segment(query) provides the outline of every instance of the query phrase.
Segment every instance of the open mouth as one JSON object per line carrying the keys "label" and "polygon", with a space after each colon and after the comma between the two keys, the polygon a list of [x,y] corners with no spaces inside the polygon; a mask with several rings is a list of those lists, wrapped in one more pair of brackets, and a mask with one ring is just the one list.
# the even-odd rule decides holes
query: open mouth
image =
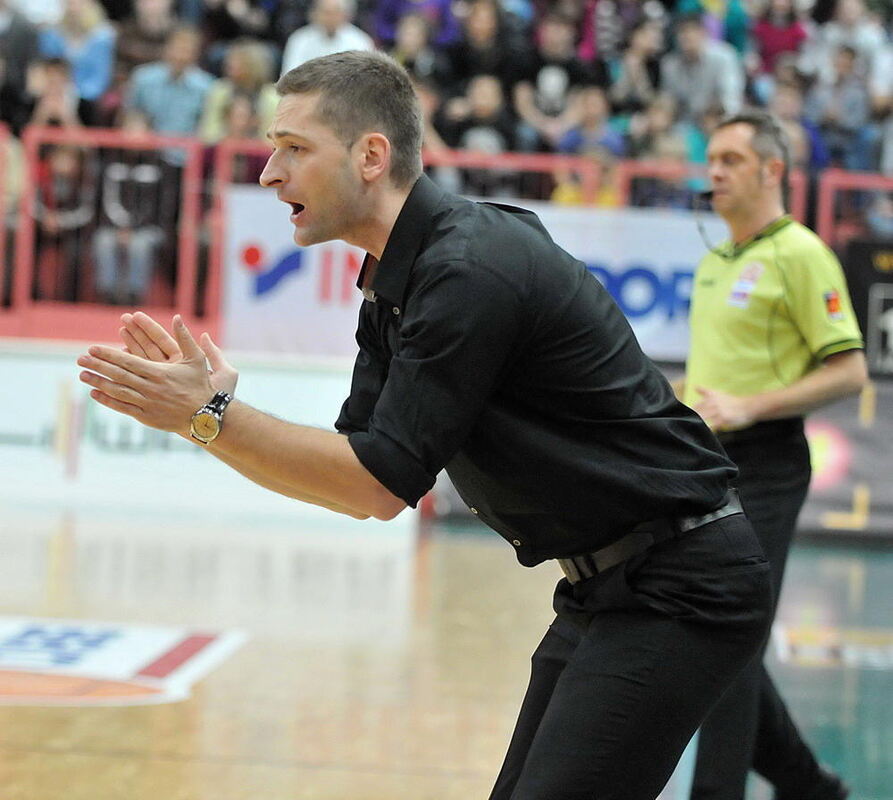
{"label": "open mouth", "polygon": [[303,204],[292,202],[287,203],[291,206],[292,212],[291,216],[291,220],[294,221],[298,218],[303,211],[305,207]]}

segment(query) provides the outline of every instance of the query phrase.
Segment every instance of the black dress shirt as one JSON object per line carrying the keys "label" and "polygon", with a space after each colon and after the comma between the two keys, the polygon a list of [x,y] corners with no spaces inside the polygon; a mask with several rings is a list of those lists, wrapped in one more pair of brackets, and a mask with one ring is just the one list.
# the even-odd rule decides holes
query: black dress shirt
{"label": "black dress shirt", "polygon": [[[579,262],[556,245],[533,213],[517,208],[474,202],[446,193],[423,175],[414,186],[396,222],[360,310],[357,338],[359,347],[350,394],[336,423],[363,465],[394,494],[414,507],[444,466],[463,500],[489,525],[515,546],[520,563],[531,566],[544,560],[598,550],[621,536],[638,523],[670,516],[707,512],[720,504],[735,469],[708,428],[694,412],[677,401],[665,378],[641,351],[629,325],[606,290]],[[358,284],[362,287],[372,256],[367,256]]]}

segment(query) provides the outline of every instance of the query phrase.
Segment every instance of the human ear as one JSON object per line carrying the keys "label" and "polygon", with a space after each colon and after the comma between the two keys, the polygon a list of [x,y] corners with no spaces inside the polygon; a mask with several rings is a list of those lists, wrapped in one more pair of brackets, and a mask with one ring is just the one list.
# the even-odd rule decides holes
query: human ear
{"label": "human ear", "polygon": [[357,143],[361,174],[365,181],[373,182],[389,175],[391,162],[391,143],[384,134],[373,132],[362,136]]}

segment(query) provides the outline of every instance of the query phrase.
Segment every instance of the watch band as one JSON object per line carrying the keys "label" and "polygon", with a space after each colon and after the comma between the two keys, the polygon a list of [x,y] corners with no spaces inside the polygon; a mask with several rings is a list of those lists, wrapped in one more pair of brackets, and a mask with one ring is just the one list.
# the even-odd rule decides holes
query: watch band
{"label": "watch band", "polygon": [[218,391],[203,407],[216,412],[222,415],[227,406],[232,401],[233,396],[223,391]]}

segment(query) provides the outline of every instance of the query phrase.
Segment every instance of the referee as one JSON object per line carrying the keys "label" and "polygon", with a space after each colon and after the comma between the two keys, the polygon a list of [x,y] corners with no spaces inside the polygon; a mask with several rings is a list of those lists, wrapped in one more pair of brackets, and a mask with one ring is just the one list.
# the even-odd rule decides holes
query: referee
{"label": "referee", "polygon": [[[810,480],[810,459],[802,418],[810,411],[859,391],[867,379],[862,338],[851,306],[843,273],[837,259],[815,234],[785,214],[789,149],[776,119],[762,111],[746,111],[723,121],[712,134],[707,152],[714,210],[727,222],[731,241],[705,255],[696,273],[691,304],[691,342],[682,397],[713,428],[740,472],[736,482],[742,502],[770,561],[777,601],[790,544]],[[692,795],[693,800],[742,800],[751,766],[776,787],[776,800],[841,800],[849,793],[838,777],[821,768],[801,738],[760,658],[740,676],[701,726]]]}

